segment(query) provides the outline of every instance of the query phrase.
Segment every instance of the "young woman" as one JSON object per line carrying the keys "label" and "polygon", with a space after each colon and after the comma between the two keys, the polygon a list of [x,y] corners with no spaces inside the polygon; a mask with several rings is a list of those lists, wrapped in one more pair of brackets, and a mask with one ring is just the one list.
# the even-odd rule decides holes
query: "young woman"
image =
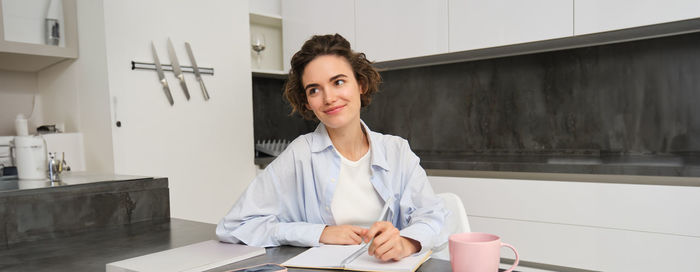
{"label": "young woman", "polygon": [[[360,118],[360,109],[370,103],[371,95],[377,91],[380,77],[363,53],[352,52],[348,41],[339,35],[312,36],[292,58],[290,71],[284,94],[296,112],[306,119],[318,119],[320,123],[314,132],[297,137],[249,186],[245,192],[218,225],[216,231],[220,241],[268,247],[281,245],[314,246],[322,244],[356,244],[373,239],[368,253],[382,260],[399,260],[414,253],[429,250],[445,241],[447,237],[438,237],[447,213],[440,199],[435,196],[417,157],[404,139],[371,131]],[[390,200],[387,221],[374,222],[380,215],[382,207]]]}

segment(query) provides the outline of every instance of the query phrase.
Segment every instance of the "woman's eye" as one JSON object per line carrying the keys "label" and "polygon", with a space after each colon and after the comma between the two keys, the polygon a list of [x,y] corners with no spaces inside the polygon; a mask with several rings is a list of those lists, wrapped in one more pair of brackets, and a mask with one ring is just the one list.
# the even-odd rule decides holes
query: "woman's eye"
{"label": "woman's eye", "polygon": [[336,81],[336,85],[339,86],[343,85],[345,82],[345,80],[340,79]]}
{"label": "woman's eye", "polygon": [[308,92],[308,95],[312,95],[318,92],[318,89],[316,88],[309,88],[307,92]]}

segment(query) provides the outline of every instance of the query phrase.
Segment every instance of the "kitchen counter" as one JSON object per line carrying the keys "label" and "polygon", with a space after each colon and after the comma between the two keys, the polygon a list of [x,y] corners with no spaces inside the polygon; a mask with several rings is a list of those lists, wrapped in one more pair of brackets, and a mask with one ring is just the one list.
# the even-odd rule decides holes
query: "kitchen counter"
{"label": "kitchen counter", "polygon": [[161,223],[170,220],[168,179],[164,178],[74,172],[64,175],[61,182],[51,183],[46,180],[35,181],[8,179],[0,180],[0,241],[0,249],[9,248],[16,244],[70,236],[88,231],[101,230],[142,222]]}
{"label": "kitchen counter", "polygon": [[[134,180],[153,179],[153,177],[126,175],[109,174],[85,172],[65,172],[61,174],[61,181],[52,183],[48,179],[40,180],[18,180],[16,176],[8,176],[0,177],[0,197],[12,194],[18,194],[31,193],[48,190],[54,190],[65,187],[76,186],[87,186],[113,182],[121,182]],[[30,192],[25,190],[34,190]]]}

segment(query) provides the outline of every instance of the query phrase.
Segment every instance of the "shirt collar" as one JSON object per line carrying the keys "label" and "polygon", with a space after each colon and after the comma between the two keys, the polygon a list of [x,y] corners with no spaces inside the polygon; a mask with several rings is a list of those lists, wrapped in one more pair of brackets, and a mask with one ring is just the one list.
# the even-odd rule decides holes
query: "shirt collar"
{"label": "shirt collar", "polygon": [[[379,167],[387,171],[390,170],[386,161],[386,157],[384,153],[384,149],[379,146],[377,135],[374,134],[364,122],[365,121],[360,120],[363,127],[364,128],[370,144],[371,160],[371,165]],[[321,152],[333,146],[332,142],[325,127],[321,121],[312,134],[311,152]]]}

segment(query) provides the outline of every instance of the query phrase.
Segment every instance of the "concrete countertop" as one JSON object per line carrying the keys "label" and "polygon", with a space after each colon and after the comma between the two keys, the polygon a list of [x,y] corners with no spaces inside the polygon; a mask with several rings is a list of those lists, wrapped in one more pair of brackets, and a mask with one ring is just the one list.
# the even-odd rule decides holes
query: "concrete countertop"
{"label": "concrete countertop", "polygon": [[32,192],[51,190],[65,187],[98,183],[114,182],[135,180],[148,179],[154,179],[154,177],[127,175],[111,174],[87,172],[64,172],[61,176],[61,181],[51,183],[48,179],[38,180],[18,180],[16,176],[8,176],[0,177],[0,197],[12,193],[23,192],[29,190],[34,190]]}

